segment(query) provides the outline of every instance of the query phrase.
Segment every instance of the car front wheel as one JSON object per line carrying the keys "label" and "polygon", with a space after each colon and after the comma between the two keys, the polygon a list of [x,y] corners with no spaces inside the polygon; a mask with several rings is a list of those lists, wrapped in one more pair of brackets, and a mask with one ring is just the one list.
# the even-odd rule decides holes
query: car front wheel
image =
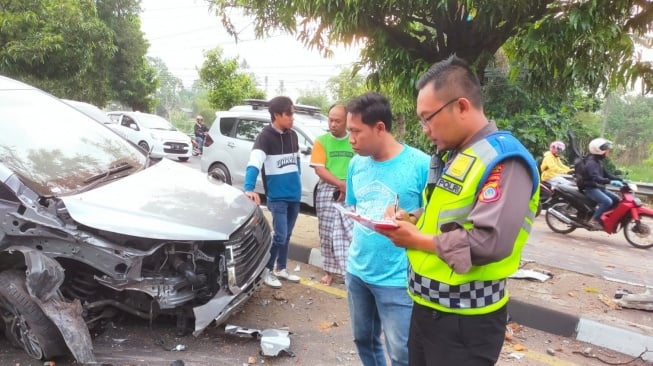
{"label": "car front wheel", "polygon": [[62,355],[67,353],[67,348],[58,329],[29,295],[26,288],[24,271],[8,270],[0,273],[0,314],[6,338],[15,346],[24,350],[30,357],[40,360]]}
{"label": "car front wheel", "polygon": [[232,183],[230,173],[227,167],[221,163],[215,163],[209,168],[208,175],[215,179],[219,180],[227,184],[231,185]]}

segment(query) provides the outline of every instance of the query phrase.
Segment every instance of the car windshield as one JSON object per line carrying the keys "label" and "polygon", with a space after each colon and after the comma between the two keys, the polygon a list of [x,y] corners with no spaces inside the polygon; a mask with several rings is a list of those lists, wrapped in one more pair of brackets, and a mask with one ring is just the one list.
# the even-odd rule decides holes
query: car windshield
{"label": "car windshield", "polygon": [[130,166],[139,170],[146,162],[146,155],[105,126],[60,100],[38,90],[22,86],[17,88],[12,85],[7,89],[0,78],[0,163],[11,169],[29,187],[41,196],[64,195],[76,192],[88,185],[88,179],[121,166]]}
{"label": "car windshield", "polygon": [[302,130],[307,132],[307,134],[310,134],[309,139],[310,137],[312,141],[313,140],[329,131],[328,129],[328,125],[325,123],[326,124],[322,124],[318,125],[319,124],[303,125],[301,126]]}
{"label": "car windshield", "polygon": [[173,125],[163,118],[155,115],[147,114],[139,114],[138,120],[144,128],[150,129],[167,130],[177,130]]}

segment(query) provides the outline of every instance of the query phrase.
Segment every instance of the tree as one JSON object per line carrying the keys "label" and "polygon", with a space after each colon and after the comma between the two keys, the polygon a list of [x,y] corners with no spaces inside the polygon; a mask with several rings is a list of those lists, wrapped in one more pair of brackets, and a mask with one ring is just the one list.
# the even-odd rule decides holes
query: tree
{"label": "tree", "polygon": [[313,89],[308,89],[300,90],[300,94],[297,98],[296,103],[298,104],[314,106],[319,108],[324,113],[328,113],[328,109],[330,105],[329,99],[324,90],[318,87],[311,88]]}
{"label": "tree", "polygon": [[148,61],[156,72],[156,78],[159,82],[159,87],[156,92],[155,96],[157,103],[156,110],[158,114],[169,118],[170,111],[181,106],[181,95],[184,88],[182,80],[175,76],[171,73],[161,58],[148,58]]}
{"label": "tree", "polygon": [[578,87],[584,87],[592,91],[602,88],[607,89],[633,81],[639,76],[645,76],[644,81],[653,80],[650,63],[633,61],[633,41],[631,35],[642,36],[647,32],[653,18],[653,5],[650,1],[632,0],[517,0],[505,1],[471,0],[462,1],[442,0],[419,1],[363,0],[340,1],[335,0],[282,1],[232,0],[208,0],[216,14],[220,14],[227,30],[236,35],[235,26],[229,17],[231,7],[243,8],[245,14],[254,17],[255,29],[259,38],[277,29],[294,33],[309,47],[315,47],[328,56],[332,44],[362,42],[361,64],[371,70],[370,79],[375,85],[382,85],[391,97],[413,98],[415,80],[430,65],[455,53],[473,64],[480,79],[484,81],[484,72],[495,54],[507,41],[512,39],[509,56],[514,64],[522,66],[520,72],[528,74],[529,86],[565,93]]}
{"label": "tree", "polygon": [[113,98],[128,105],[133,109],[148,112],[154,107],[154,95],[158,86],[158,82],[155,76],[156,71],[145,58],[149,44],[145,39],[141,27],[139,15],[140,11],[140,0],[96,0],[99,16],[103,21],[113,32],[114,42],[116,46],[116,51],[113,57],[103,60],[109,71],[109,81],[113,94]]}
{"label": "tree", "polygon": [[265,93],[256,87],[256,83],[253,77],[249,74],[238,71],[239,67],[238,58],[223,58],[222,50],[219,46],[205,53],[205,60],[199,71],[200,79],[203,86],[207,88],[208,92],[208,99],[213,107],[219,110],[228,109],[237,104],[241,104],[243,99],[253,98],[260,99],[265,98]]}
{"label": "tree", "polygon": [[59,96],[88,101],[103,105],[110,92],[106,79],[107,71],[98,61],[112,56],[115,50],[110,29],[97,17],[95,3],[88,1],[62,0],[4,0],[0,17],[0,72],[8,76],[23,80]]}
{"label": "tree", "polygon": [[355,72],[353,68],[342,68],[338,75],[330,78],[327,82],[327,88],[331,94],[336,103],[345,104],[351,99],[362,94],[366,91],[365,77],[359,73]]}

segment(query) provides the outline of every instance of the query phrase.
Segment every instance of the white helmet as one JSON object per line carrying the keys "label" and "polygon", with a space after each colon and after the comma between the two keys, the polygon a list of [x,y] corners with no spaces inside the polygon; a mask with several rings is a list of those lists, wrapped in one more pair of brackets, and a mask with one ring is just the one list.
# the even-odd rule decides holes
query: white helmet
{"label": "white helmet", "polygon": [[606,152],[612,148],[612,142],[604,138],[597,138],[592,140],[589,144],[589,151],[591,154],[598,155],[605,155]]}

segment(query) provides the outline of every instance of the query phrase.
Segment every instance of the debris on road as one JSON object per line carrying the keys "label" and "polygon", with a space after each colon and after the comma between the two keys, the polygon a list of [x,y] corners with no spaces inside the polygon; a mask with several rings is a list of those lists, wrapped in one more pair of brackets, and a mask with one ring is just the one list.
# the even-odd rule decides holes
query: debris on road
{"label": "debris on road", "polygon": [[534,270],[526,269],[518,269],[514,274],[508,277],[515,279],[532,279],[537,280],[541,282],[545,282],[547,280],[551,278],[551,275],[549,274]]}
{"label": "debris on road", "polygon": [[622,294],[621,297],[616,299],[615,303],[622,307],[642,310],[653,311],[653,295],[648,287],[644,292],[639,294],[625,293]]}
{"label": "debris on road", "polygon": [[225,331],[227,334],[231,334],[239,336],[248,336],[256,339],[260,339],[261,349],[261,354],[264,356],[278,356],[282,351],[293,358],[295,354],[289,350],[290,344],[289,331],[285,329],[270,329],[260,330],[242,327],[234,325],[225,325]]}

